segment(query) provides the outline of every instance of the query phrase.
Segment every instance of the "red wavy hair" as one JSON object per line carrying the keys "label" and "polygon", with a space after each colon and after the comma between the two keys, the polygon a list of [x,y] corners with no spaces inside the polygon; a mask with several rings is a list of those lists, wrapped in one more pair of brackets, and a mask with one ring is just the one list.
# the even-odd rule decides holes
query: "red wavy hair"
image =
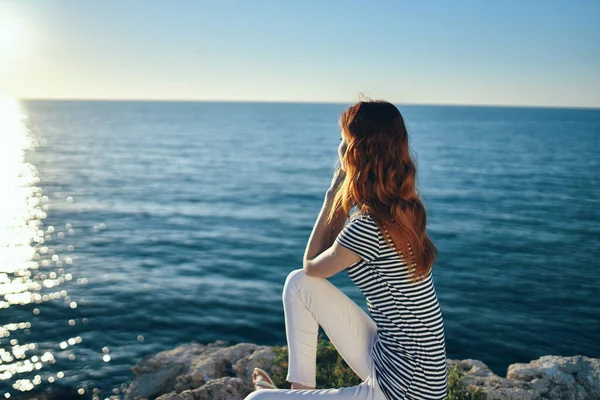
{"label": "red wavy hair", "polygon": [[347,216],[356,204],[359,214],[369,213],[382,232],[387,243],[398,252],[401,259],[405,261],[413,282],[419,282],[426,278],[437,259],[438,251],[429,237],[426,228],[426,212],[415,186],[417,171],[410,152],[408,133],[401,113],[393,104],[380,100],[361,101],[347,108],[340,116],[339,123],[343,136],[347,143],[346,151],[341,161],[345,171],[345,177],[335,193],[328,221],[332,220],[336,212],[341,206]]}

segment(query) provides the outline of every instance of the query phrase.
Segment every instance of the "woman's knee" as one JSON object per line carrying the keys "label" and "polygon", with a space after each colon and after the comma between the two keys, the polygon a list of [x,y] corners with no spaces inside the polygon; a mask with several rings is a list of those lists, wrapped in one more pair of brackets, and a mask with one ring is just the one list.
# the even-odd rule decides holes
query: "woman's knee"
{"label": "woman's knee", "polygon": [[282,296],[285,300],[285,298],[298,293],[298,289],[304,284],[308,277],[303,269],[297,269],[290,272],[287,277],[284,285],[283,290]]}

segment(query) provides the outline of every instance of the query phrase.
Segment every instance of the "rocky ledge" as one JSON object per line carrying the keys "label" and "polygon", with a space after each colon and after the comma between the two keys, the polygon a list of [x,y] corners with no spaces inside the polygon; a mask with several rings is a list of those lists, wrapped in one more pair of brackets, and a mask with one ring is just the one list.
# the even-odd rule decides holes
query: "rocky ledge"
{"label": "rocky ledge", "polygon": [[[276,354],[275,347],[245,343],[229,346],[224,342],[219,341],[206,345],[193,342],[143,358],[132,367],[136,377],[128,387],[125,399],[142,400],[242,399],[253,390],[251,383],[251,374],[254,367],[259,367],[269,372],[282,373],[281,366],[273,365]],[[548,355],[527,363],[510,364],[506,377],[497,376],[481,361],[472,359],[458,360],[448,359],[448,367],[456,365],[464,375],[463,382],[486,392],[488,400],[600,400],[600,359],[577,356],[564,357]]]}

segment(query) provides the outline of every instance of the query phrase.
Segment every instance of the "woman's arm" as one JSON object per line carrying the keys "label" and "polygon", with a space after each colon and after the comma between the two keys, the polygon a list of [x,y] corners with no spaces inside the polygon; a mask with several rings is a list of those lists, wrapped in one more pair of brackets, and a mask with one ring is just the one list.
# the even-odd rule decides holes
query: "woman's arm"
{"label": "woman's arm", "polygon": [[348,217],[341,211],[336,212],[332,221],[331,231],[330,238],[328,242],[328,248],[332,245],[336,238],[343,229]]}
{"label": "woman's arm", "polygon": [[339,168],[337,169],[330,187],[326,194],[322,207],[309,239],[305,252],[303,260],[303,268],[307,275],[325,278],[329,277],[359,261],[361,257],[353,251],[337,243],[336,239],[340,233],[344,228],[347,217],[342,209],[336,210],[330,224],[327,224],[326,219],[332,205],[332,201],[335,193],[341,183],[344,179],[345,172]]}
{"label": "woman's arm", "polygon": [[329,212],[331,205],[331,201],[333,198],[333,191],[328,190],[316,222],[314,226],[307,245],[304,256],[304,261],[310,260],[316,257],[331,247],[335,239],[344,227],[347,218],[342,209],[336,211],[330,225],[326,223],[326,217]]}

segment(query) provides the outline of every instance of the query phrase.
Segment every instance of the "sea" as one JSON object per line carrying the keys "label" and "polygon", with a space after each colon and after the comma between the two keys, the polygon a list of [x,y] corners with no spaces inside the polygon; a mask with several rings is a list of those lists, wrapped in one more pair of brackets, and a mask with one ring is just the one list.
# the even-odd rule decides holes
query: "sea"
{"label": "sea", "polygon": [[[333,176],[340,137],[338,117],[348,104],[217,102],[22,100],[0,101],[0,395],[13,398],[40,391],[77,393],[81,398],[120,398],[135,376],[130,368],[143,357],[193,341],[284,345],[286,341],[281,296],[283,282],[292,270],[301,268],[304,250]],[[525,363],[544,355],[600,357],[600,109],[398,105],[407,125],[417,172],[418,189],[427,212],[427,229],[440,254],[432,272],[444,320],[448,359],[479,359],[503,377],[510,363]],[[343,271],[329,279],[366,310],[365,299]]]}

